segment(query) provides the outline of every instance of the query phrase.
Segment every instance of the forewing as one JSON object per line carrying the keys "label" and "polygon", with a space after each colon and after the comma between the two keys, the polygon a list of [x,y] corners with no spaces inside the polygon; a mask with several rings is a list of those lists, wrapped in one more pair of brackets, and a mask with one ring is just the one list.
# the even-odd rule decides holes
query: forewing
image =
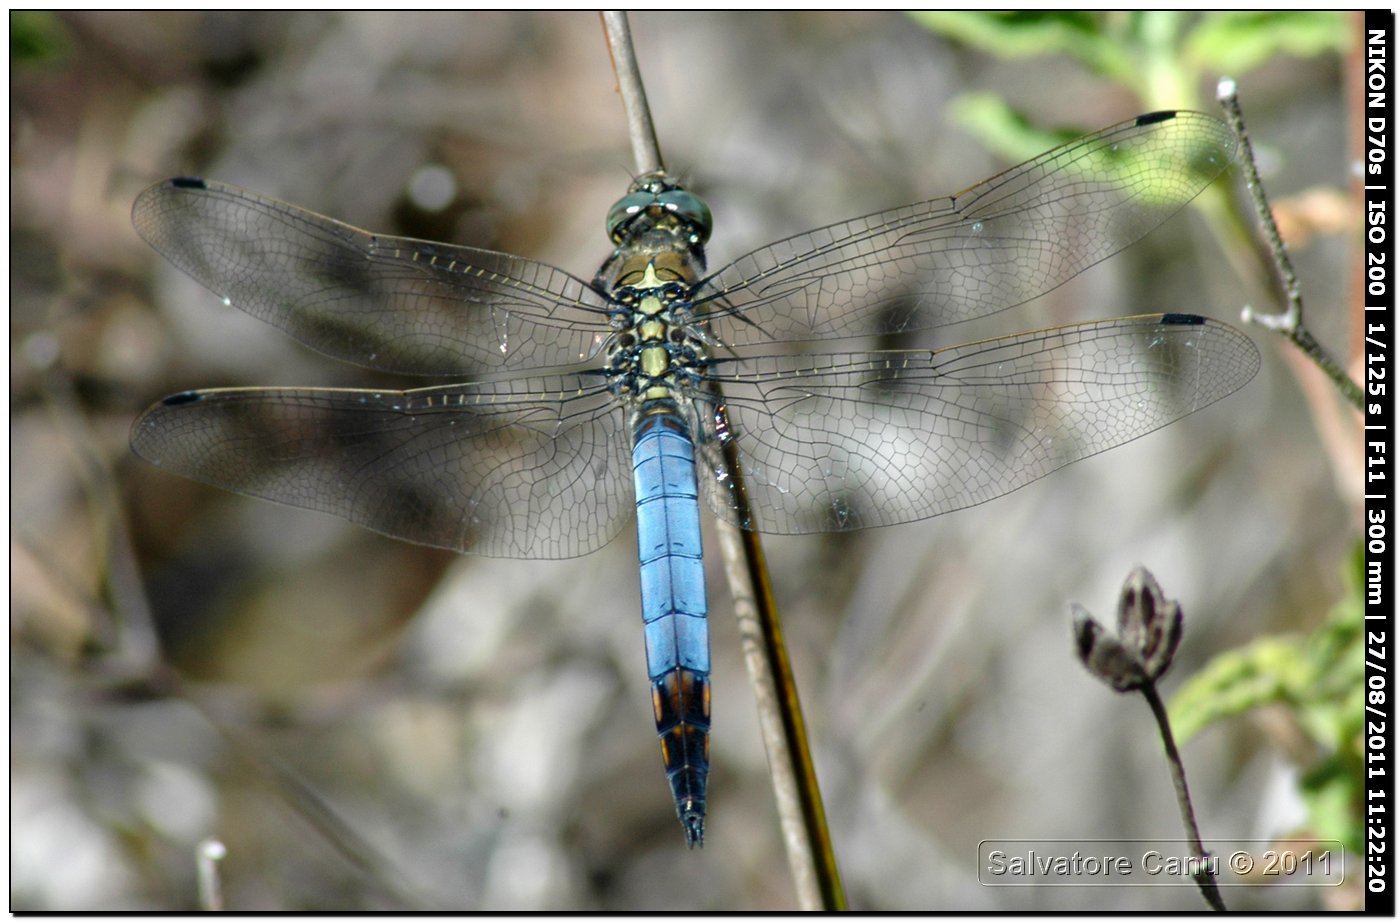
{"label": "forewing", "polygon": [[174,473],[245,494],[333,514],[392,537],[458,551],[497,557],[566,558],[593,552],[612,538],[633,511],[628,447],[622,413],[596,377],[564,375],[403,391],[238,388],[179,393],[149,408],[134,424],[131,442],[136,454]]}
{"label": "forewing", "polygon": [[760,532],[786,534],[847,530],[909,522],[985,502],[1019,488],[1063,466],[1140,437],[1216,401],[1242,387],[1257,371],[1260,356],[1250,340],[1234,328],[1190,314],[1141,316],[1061,327],[936,350],[766,357],[719,363],[713,375],[724,391],[729,431],[711,425],[704,447],[712,460],[726,437],[737,447],[753,511],[746,522],[735,513],[731,480],[718,471],[708,484],[709,502],[719,515]]}
{"label": "forewing", "polygon": [[570,365],[594,355],[607,333],[607,301],[583,282],[549,265],[490,251],[374,234],[231,185],[196,179],[172,179],[148,188],[136,198],[131,219],[139,235],[172,263],[231,304],[278,327],[316,351],[353,363],[396,373],[472,377],[486,372]]}
{"label": "forewing", "polygon": [[1198,194],[1234,161],[1237,143],[1227,126],[1210,116],[1193,112],[1167,112],[1141,116],[1059,147],[953,196],[878,213],[781,240],[740,258],[708,279],[699,298],[717,339],[732,346],[928,329],[984,316],[1033,299],[1147,234]]}

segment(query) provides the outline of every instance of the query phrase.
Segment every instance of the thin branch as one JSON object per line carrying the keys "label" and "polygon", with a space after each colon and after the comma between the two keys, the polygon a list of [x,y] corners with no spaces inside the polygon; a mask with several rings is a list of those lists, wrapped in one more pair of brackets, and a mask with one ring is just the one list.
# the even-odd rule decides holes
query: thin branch
{"label": "thin branch", "polygon": [[1343,368],[1317,341],[1303,323],[1303,304],[1300,285],[1276,224],[1257,170],[1252,148],[1245,126],[1235,82],[1227,77],[1219,82],[1217,95],[1228,122],[1240,141],[1245,179],[1281,283],[1286,302],[1285,310],[1279,314],[1263,314],[1246,305],[1242,313],[1244,321],[1272,330],[1288,338],[1330,378],[1348,401],[1360,409],[1363,403],[1363,396],[1360,386],[1350,379]]}
{"label": "thin branch", "polygon": [[601,15],[624,109],[636,167],[639,174],[663,171],[664,167],[631,37],[626,11],[602,11]]}
{"label": "thin branch", "polygon": [[[77,476],[87,498],[93,530],[104,555],[102,570],[111,605],[110,610],[99,604],[92,612],[109,611],[114,620],[108,622],[94,621],[94,636],[103,643],[109,662],[119,662],[123,668],[140,673],[160,661],[159,645],[124,509],[110,460],[106,455],[80,407],[70,376],[56,365],[45,373],[43,396],[76,461]],[[56,564],[47,565],[54,573]]]}
{"label": "thin branch", "polygon": [[218,864],[226,855],[226,848],[218,839],[208,838],[201,841],[196,848],[196,863],[199,906],[204,911],[223,911],[224,907],[220,874]]}
{"label": "thin branch", "polygon": [[1174,740],[1166,710],[1153,682],[1149,681],[1141,689],[1156,719],[1172,777],[1183,824],[1198,862],[1198,868],[1192,875],[1203,897],[1213,910],[1223,912],[1227,909],[1210,868],[1209,856],[1202,842],[1192,806],[1182,761]]}
{"label": "thin branch", "polygon": [[254,771],[254,777],[273,791],[343,859],[357,872],[360,881],[377,887],[379,892],[413,912],[426,911],[425,895],[421,883],[406,881],[398,868],[371,842],[359,834],[313,786],[288,767],[250,732],[215,714],[205,701],[194,695],[186,688],[181,697],[195,705],[230,744],[233,752]]}
{"label": "thin branch", "polygon": [[[743,650],[755,697],[786,849],[800,902],[804,909],[844,910],[848,906],[835,857],[795,681],[758,533],[720,520],[717,527]],[[724,460],[732,485],[731,494],[740,521],[753,520],[743,474],[733,441],[724,444]],[[719,402],[717,412],[728,421],[723,402]]]}

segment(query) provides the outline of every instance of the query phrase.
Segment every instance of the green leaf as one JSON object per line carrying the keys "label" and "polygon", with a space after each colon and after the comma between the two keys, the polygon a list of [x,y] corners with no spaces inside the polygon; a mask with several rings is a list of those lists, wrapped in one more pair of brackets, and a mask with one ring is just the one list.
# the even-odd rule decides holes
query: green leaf
{"label": "green leaf", "polygon": [[1183,742],[1211,722],[1267,704],[1285,704],[1319,745],[1333,751],[1345,745],[1351,734],[1359,731],[1364,679],[1362,637],[1361,560],[1349,561],[1346,571],[1346,592],[1327,619],[1309,636],[1286,635],[1262,638],[1240,649],[1219,656],[1181,688],[1173,698],[1170,711],[1174,730]]}
{"label": "green leaf", "polygon": [[958,42],[1003,58],[1015,58],[1046,54],[1067,54],[1082,62],[1095,72],[1119,79],[1133,72],[1120,42],[1108,31],[1104,14],[1089,12],[1060,12],[924,11],[909,14],[914,20],[930,30]]}
{"label": "green leaf", "polygon": [[1265,705],[1288,701],[1289,677],[1301,675],[1305,670],[1303,651],[1305,645],[1301,638],[1271,637],[1261,639],[1241,649],[1217,656],[1207,667],[1182,686],[1172,698],[1169,712],[1173,730],[1179,742],[1183,743],[1209,724]]}
{"label": "green leaf", "polygon": [[51,11],[11,11],[10,16],[11,65],[44,64],[61,58],[67,54],[67,41],[62,23]]}
{"label": "green leaf", "polygon": [[1036,127],[1025,114],[1013,108],[1000,97],[992,93],[970,93],[958,96],[950,101],[947,112],[950,120],[975,138],[986,149],[1011,163],[1021,162],[1082,135],[1083,131],[1073,130],[1049,131]]}
{"label": "green leaf", "polygon": [[1364,773],[1359,755],[1354,758],[1345,753],[1319,763],[1300,780],[1299,792],[1308,810],[1311,834],[1321,838],[1340,840],[1351,853],[1359,854],[1362,847],[1362,827],[1360,806],[1362,802]]}
{"label": "green leaf", "polygon": [[1197,69],[1239,77],[1268,60],[1281,54],[1304,57],[1343,52],[1350,37],[1345,15],[1339,11],[1266,11],[1221,12],[1202,17],[1185,42],[1183,55]]}

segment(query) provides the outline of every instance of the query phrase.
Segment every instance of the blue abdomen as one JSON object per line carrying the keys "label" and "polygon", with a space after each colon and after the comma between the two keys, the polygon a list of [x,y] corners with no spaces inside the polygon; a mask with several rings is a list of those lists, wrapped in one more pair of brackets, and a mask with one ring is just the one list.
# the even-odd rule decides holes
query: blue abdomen
{"label": "blue abdomen", "polygon": [[693,442],[683,422],[670,410],[659,408],[641,415],[634,429],[633,465],[637,507],[643,621],[654,712],[665,765],[681,821],[691,846],[702,843],[708,758],[709,702],[709,652],[697,485]]}

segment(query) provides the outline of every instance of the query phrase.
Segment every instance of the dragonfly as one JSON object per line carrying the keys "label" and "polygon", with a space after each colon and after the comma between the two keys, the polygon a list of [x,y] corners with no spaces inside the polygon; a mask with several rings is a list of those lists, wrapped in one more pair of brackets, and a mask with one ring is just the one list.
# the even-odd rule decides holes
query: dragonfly
{"label": "dragonfly", "polygon": [[951,196],[867,215],[778,240],[711,272],[703,255],[713,224],[707,203],[662,171],[637,177],[605,218],[613,249],[591,281],[530,259],[481,249],[375,234],[230,185],[193,178],[174,178],[145,189],[133,204],[133,225],[148,244],[219,297],[326,355],[379,371],[451,381],[401,390],[248,387],[183,391],[152,405],[133,424],[134,453],[169,471],[240,493],[332,514],[395,538],[485,556],[554,559],[593,553],[636,519],[644,642],[654,716],[671,791],[688,845],[703,844],[709,761],[710,665],[699,505],[740,528],[785,536],[910,523],[994,499],[1067,465],[1152,432],[1240,389],[1256,374],[1260,355],[1247,337],[1227,324],[1184,312],[1084,322],[935,349],[828,350],[831,342],[892,338],[990,315],[1040,296],[1155,229],[1228,169],[1238,146],[1226,125],[1199,112],[1146,114],[1075,140]]}

